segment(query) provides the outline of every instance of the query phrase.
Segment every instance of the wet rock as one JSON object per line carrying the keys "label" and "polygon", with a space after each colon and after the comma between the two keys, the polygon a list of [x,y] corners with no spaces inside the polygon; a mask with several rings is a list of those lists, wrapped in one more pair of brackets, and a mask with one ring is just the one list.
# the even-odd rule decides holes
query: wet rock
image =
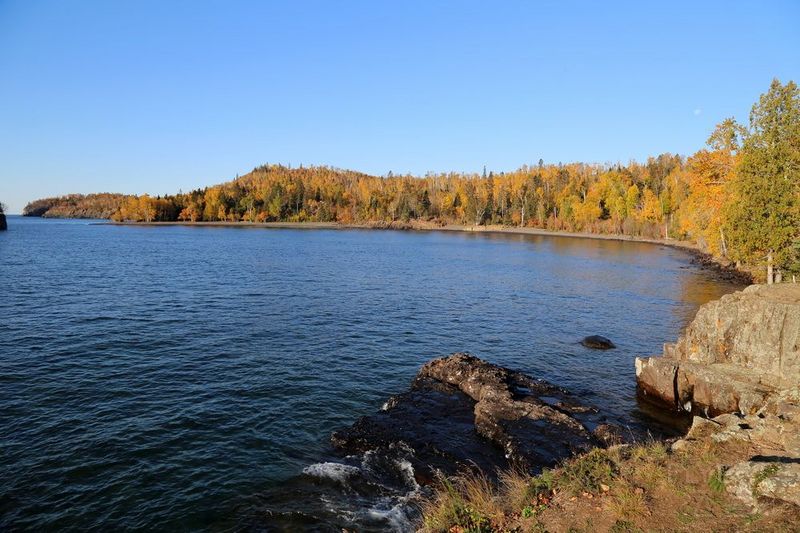
{"label": "wet rock", "polygon": [[636,368],[638,392],[641,398],[675,410],[681,410],[712,417],[724,413],[754,414],[779,392],[800,384],[800,286],[792,284],[766,286],[753,286],[702,306],[684,334],[675,345],[665,344],[663,357],[636,358]]}
{"label": "wet rock", "polygon": [[581,340],[581,344],[587,348],[603,350],[611,349],[616,348],[615,344],[609,339],[605,337],[598,335],[592,335],[588,336]]}
{"label": "wet rock", "polygon": [[546,382],[488,363],[468,354],[459,353],[429,362],[421,368],[409,391],[391,398],[382,412],[361,418],[352,427],[333,433],[332,444],[341,451],[347,454],[382,448],[401,442],[413,451],[413,465],[423,478],[438,470],[451,473],[465,467],[477,467],[489,474],[499,468],[514,466],[536,471],[545,466],[552,466],[561,460],[574,454],[621,441],[624,432],[605,422],[596,409],[582,404],[564,390]]}
{"label": "wet rock", "polygon": [[410,390],[389,399],[384,409],[373,415],[359,418],[351,427],[334,433],[330,439],[334,447],[349,454],[362,453],[372,450],[383,449],[402,443],[414,451],[411,461],[419,481],[424,483],[431,480],[437,470],[453,472],[473,464],[486,471],[492,471],[494,466],[505,461],[502,452],[484,441],[475,431],[474,416],[474,401],[455,387],[425,377],[418,377],[412,384]]}

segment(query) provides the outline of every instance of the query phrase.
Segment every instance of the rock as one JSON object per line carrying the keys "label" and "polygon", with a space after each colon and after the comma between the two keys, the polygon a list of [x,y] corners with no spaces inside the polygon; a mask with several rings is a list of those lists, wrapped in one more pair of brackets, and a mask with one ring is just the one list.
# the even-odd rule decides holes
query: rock
{"label": "rock", "polygon": [[724,427],[721,423],[717,421],[696,416],[693,418],[692,425],[687,434],[687,438],[692,439],[697,439],[712,434],[716,433]]}
{"label": "rock", "polygon": [[588,336],[581,340],[581,344],[587,348],[603,350],[612,349],[616,347],[612,341],[605,337],[598,335],[592,335]]}
{"label": "rock", "polygon": [[635,367],[638,393],[640,397],[653,403],[660,403],[669,408],[676,410],[680,408],[676,391],[677,363],[672,359],[664,357],[652,357],[648,358],[636,358]]}
{"label": "rock", "polygon": [[800,460],[793,460],[785,458],[771,458],[767,457],[738,463],[725,472],[725,487],[728,492],[752,507],[757,508],[761,507],[760,500],[765,499],[773,501],[779,501],[800,506]]}
{"label": "rock", "polygon": [[704,453],[717,447],[733,454],[735,464],[729,468],[717,464],[725,473],[725,487],[728,492],[759,511],[767,510],[775,502],[800,506],[800,286],[784,284],[769,286],[754,286],[702,306],[678,343],[665,345],[662,357],[636,358],[637,391],[641,399],[675,410],[697,414],[686,436],[670,445],[672,451],[685,453]]}
{"label": "rock", "polygon": [[670,450],[674,452],[682,452],[688,450],[691,445],[691,441],[688,439],[679,439],[675,441],[670,445]]}
{"label": "rock", "polygon": [[5,214],[4,215],[1,211],[0,214],[0,231],[4,231],[7,230],[7,222]]}
{"label": "rock", "polygon": [[451,473],[465,467],[477,467],[488,473],[511,466],[537,471],[574,454],[621,441],[623,434],[622,430],[606,423],[594,408],[582,404],[564,390],[546,382],[486,362],[468,354],[459,353],[429,362],[420,369],[409,391],[391,398],[380,413],[360,418],[352,427],[333,433],[332,442],[337,449],[348,454],[383,448],[402,443],[413,451],[413,464],[415,471],[423,472],[422,477],[432,476],[435,470]]}
{"label": "rock", "polygon": [[350,455],[375,450],[386,450],[401,443],[412,449],[414,471],[425,480],[432,479],[438,470],[450,473],[473,464],[482,470],[489,472],[505,461],[502,451],[484,440],[475,431],[474,401],[455,387],[430,379],[416,378],[412,384],[410,390],[389,399],[382,410],[375,414],[359,418],[351,427],[335,432],[331,438],[333,447]]}
{"label": "rock", "polygon": [[628,439],[620,426],[606,423],[602,423],[595,428],[592,432],[596,439],[602,442],[605,447],[610,447],[626,443]]}
{"label": "rock", "polygon": [[755,285],[702,306],[682,337],[674,345],[666,344],[662,357],[643,357],[636,360],[637,390],[642,399],[679,411],[685,411],[711,417],[725,413],[755,414],[774,396],[781,391],[800,385],[800,286],[792,284],[765,286]]}

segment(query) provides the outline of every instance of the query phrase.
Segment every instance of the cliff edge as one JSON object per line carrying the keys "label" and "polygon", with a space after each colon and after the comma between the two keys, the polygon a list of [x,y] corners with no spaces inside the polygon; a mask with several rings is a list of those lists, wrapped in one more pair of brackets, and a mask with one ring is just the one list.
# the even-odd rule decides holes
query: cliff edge
{"label": "cliff edge", "polygon": [[800,386],[800,285],[781,284],[777,285],[755,285],[702,306],[682,337],[674,344],[665,344],[663,356],[636,358],[637,391],[642,399],[674,410],[707,416],[715,416],[728,413],[754,414],[764,407],[768,401],[782,391]]}

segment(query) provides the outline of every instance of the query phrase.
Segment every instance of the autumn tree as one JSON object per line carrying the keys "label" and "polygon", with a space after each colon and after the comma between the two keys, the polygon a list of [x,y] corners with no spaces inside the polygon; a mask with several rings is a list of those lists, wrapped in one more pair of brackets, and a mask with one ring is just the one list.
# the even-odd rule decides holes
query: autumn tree
{"label": "autumn tree", "polygon": [[733,118],[728,118],[718,125],[707,141],[708,149],[700,150],[688,160],[688,169],[684,176],[688,189],[688,194],[681,214],[680,229],[697,241],[705,249],[716,255],[728,256],[728,246],[723,225],[723,216],[722,207],[727,202],[741,140],[746,132]]}

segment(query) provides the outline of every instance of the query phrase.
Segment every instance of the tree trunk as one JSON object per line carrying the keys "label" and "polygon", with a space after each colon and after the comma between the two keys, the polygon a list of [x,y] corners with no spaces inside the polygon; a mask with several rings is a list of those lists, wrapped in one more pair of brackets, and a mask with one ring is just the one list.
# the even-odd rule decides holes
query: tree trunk
{"label": "tree trunk", "polygon": [[727,248],[724,233],[722,227],[720,227],[721,248],[722,248],[723,257],[727,257]]}
{"label": "tree trunk", "polygon": [[773,255],[771,250],[767,256],[767,284],[773,284]]}

